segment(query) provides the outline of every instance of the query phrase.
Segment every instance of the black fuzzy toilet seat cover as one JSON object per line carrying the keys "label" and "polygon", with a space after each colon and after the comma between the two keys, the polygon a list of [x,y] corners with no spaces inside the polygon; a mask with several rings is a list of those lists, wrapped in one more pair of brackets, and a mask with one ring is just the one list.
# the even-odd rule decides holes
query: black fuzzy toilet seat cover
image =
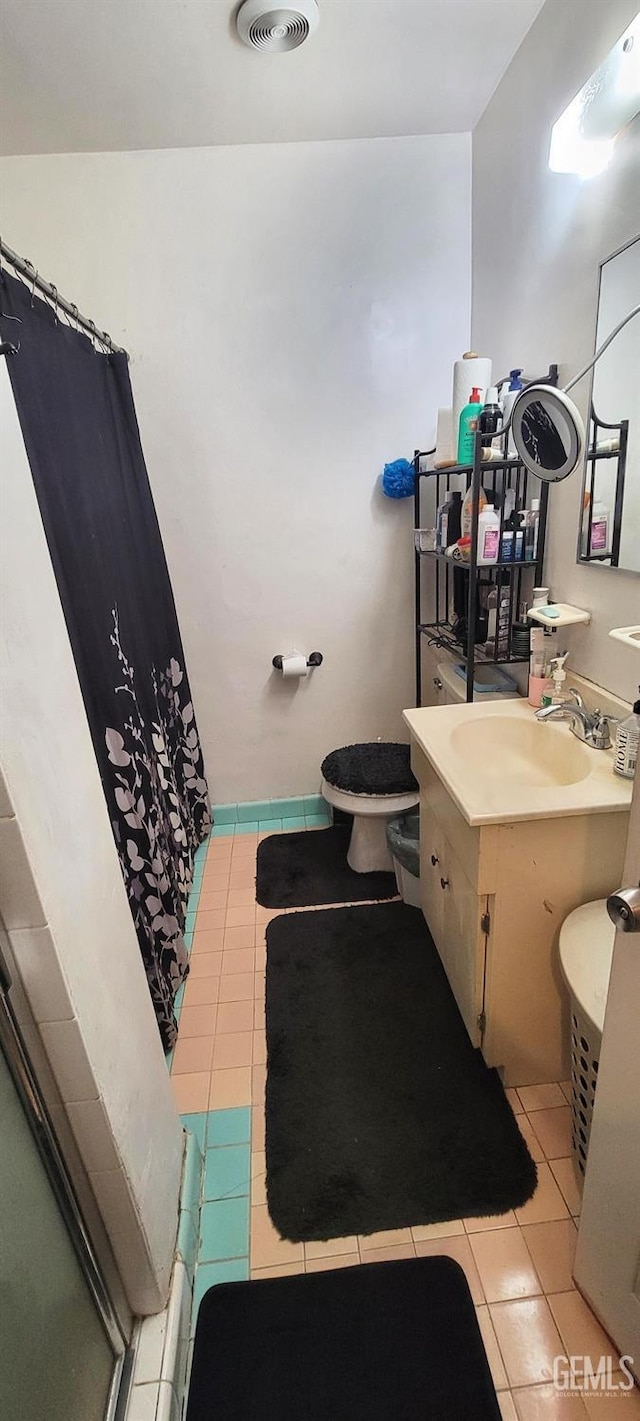
{"label": "black fuzzy toilet seat cover", "polygon": [[397,795],[414,792],[418,793],[419,787],[410,766],[410,748],[409,744],[390,742],[372,742],[346,746],[333,751],[323,760],[321,772],[325,780],[337,789],[355,794],[386,795]]}

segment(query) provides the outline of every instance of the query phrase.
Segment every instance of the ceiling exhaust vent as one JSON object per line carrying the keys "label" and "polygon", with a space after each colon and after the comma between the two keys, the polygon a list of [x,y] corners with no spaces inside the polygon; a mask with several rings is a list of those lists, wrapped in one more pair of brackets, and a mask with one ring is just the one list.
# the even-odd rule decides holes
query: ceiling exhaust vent
{"label": "ceiling exhaust vent", "polygon": [[237,15],[237,27],[240,38],[248,46],[258,51],[267,53],[284,52],[298,48],[315,30],[319,22],[319,10],[316,0],[299,0],[291,7],[270,8],[268,0],[244,0]]}

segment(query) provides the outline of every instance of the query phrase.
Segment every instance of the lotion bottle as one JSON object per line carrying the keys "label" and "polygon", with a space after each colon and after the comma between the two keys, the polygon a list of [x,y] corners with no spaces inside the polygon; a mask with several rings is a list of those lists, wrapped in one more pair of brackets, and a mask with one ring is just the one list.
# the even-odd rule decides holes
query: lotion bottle
{"label": "lotion bottle", "polygon": [[469,465],[473,463],[475,446],[475,436],[482,407],[481,396],[479,387],[473,387],[469,403],[463,408],[460,417],[457,454],[459,465]]}

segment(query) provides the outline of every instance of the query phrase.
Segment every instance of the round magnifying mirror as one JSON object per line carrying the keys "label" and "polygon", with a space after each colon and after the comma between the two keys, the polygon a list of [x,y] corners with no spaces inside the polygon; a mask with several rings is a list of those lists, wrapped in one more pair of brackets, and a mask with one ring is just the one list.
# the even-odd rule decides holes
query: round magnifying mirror
{"label": "round magnifying mirror", "polygon": [[540,384],[527,387],[518,396],[513,405],[511,416],[511,430],[518,457],[529,471],[539,479],[548,482],[561,481],[573,473],[583,457],[585,434],[583,421],[578,409],[563,391],[551,386]]}

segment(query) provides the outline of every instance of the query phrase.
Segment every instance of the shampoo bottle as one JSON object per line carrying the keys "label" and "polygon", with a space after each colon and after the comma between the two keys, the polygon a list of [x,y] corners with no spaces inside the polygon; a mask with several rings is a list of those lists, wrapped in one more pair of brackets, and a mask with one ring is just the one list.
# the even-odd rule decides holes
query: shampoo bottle
{"label": "shampoo bottle", "polygon": [[463,409],[460,416],[457,456],[459,465],[468,465],[473,463],[475,444],[475,436],[482,407],[480,389],[474,386],[469,402]]}
{"label": "shampoo bottle", "polygon": [[487,398],[479,417],[478,427],[483,437],[482,440],[483,446],[490,446],[493,438],[498,432],[502,424],[502,412],[498,400],[498,391],[496,387],[489,387],[487,394]]}

